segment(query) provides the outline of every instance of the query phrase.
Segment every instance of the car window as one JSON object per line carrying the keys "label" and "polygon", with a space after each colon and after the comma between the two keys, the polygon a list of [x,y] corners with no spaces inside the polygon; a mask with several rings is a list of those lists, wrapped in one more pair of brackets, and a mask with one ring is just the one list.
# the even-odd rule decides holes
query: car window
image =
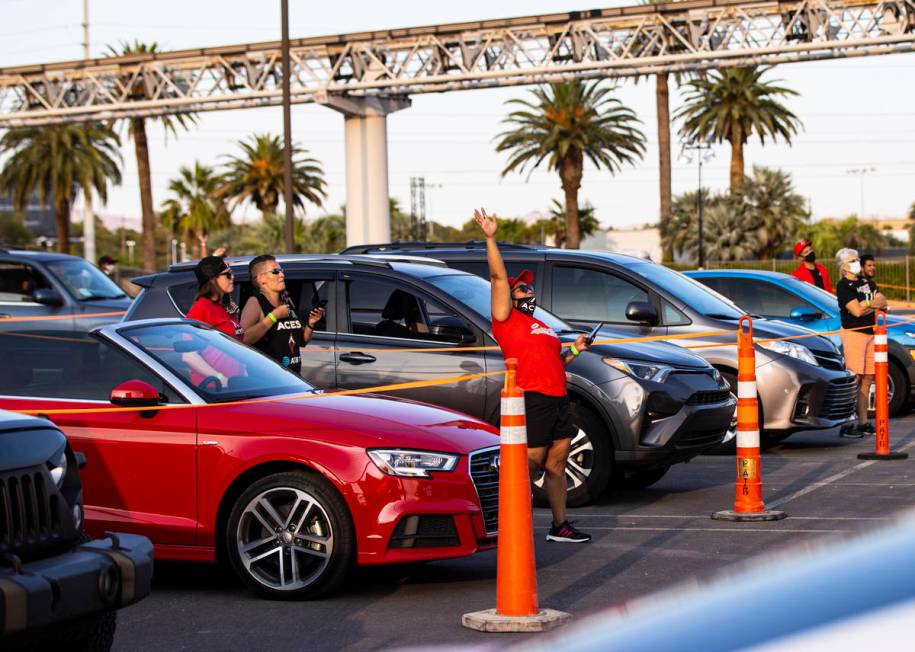
{"label": "car window", "polygon": [[[306,274],[292,270],[288,270],[285,277],[287,292],[301,320],[305,320],[310,310],[322,301],[326,301],[325,306],[325,317],[315,325],[314,331],[327,331],[327,319],[332,313],[333,296],[331,291],[332,280],[316,278],[309,278]],[[239,305],[244,306],[247,301],[256,292],[253,283],[247,281],[235,282],[239,300]]]}
{"label": "car window", "polygon": [[347,289],[351,332],[356,334],[450,342],[458,342],[473,332],[465,319],[433,300],[418,294],[411,288],[395,283],[365,278],[356,278],[348,282]]}
{"label": "car window", "polygon": [[14,396],[83,400],[107,401],[113,388],[127,380],[141,380],[155,387],[166,396],[168,403],[184,402],[180,396],[152,372],[129,355],[111,344],[90,336],[86,333],[47,330],[40,332],[0,332],[0,356],[10,364],[3,364],[0,373],[0,394]]}
{"label": "car window", "polygon": [[726,295],[747,312],[773,318],[789,318],[792,310],[796,308],[803,307],[819,311],[808,302],[773,283],[759,279],[726,277],[719,279],[719,292]]}
{"label": "car window", "polygon": [[646,291],[618,276],[603,271],[585,268],[556,265],[553,269],[552,277],[553,299],[552,309],[564,319],[573,320],[613,323],[630,323],[625,314],[627,306],[633,301],[648,302],[648,295]]}
{"label": "car window", "polygon": [[[174,284],[170,286],[167,291],[169,295],[182,315],[186,315],[196,300],[198,288],[197,280]],[[234,289],[232,293],[232,300],[239,306],[240,288],[242,284],[236,281]]]}
{"label": "car window", "polygon": [[45,264],[49,270],[67,289],[77,300],[85,302],[98,300],[126,298],[127,296],[113,281],[94,265],[82,259],[66,259],[64,260],[53,260]]}
{"label": "car window", "polygon": [[666,326],[674,326],[687,325],[691,323],[688,317],[687,317],[669,302],[663,299],[661,300],[662,312],[662,324]]}
{"label": "car window", "polygon": [[[125,337],[188,384],[207,402],[212,403],[285,394],[309,393],[313,387],[297,375],[261,353],[214,329],[191,322],[152,325],[126,326],[118,331]],[[225,376],[225,386],[213,375],[214,371]]]}
{"label": "car window", "polygon": [[449,267],[470,273],[489,280],[490,276],[487,262],[457,260],[452,261],[448,261]]}
{"label": "car window", "polygon": [[32,266],[26,264],[11,262],[0,262],[0,303],[33,303],[33,292],[38,289],[45,289],[51,287],[44,275]]}
{"label": "car window", "polygon": [[730,299],[696,280],[661,265],[652,263],[635,262],[627,265],[627,270],[642,277],[655,287],[663,294],[668,293],[677,299],[680,303],[701,314],[717,318],[738,320],[744,313]]}

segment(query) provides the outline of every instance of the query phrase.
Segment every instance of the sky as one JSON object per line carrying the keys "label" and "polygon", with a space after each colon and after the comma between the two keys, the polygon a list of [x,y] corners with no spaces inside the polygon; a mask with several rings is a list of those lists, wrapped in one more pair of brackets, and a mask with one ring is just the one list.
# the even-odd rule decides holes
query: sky
{"label": "sky", "polygon": [[[915,200],[915,53],[780,65],[768,74],[801,94],[786,101],[804,125],[792,145],[750,142],[744,154],[748,173],[755,163],[790,171],[797,191],[808,199],[815,219],[859,214],[889,218],[904,217]],[[507,157],[494,151],[494,137],[502,131],[506,100],[530,94],[522,87],[414,95],[412,107],[388,116],[390,194],[409,210],[411,176],[424,176],[427,184],[427,218],[457,227],[470,218],[474,207],[483,206],[506,217],[548,210],[552,200],[563,197],[557,174],[543,169],[528,175],[499,176]],[[89,0],[90,56],[98,56],[124,40],[156,41],[165,50],[280,39],[279,0],[177,1]],[[291,38],[634,4],[630,2],[572,2],[561,0],[501,0],[497,3],[468,0],[460,3],[350,0],[344,5],[290,0],[290,32]],[[612,176],[606,170],[586,169],[579,200],[592,203],[603,226],[621,229],[656,222],[659,207],[654,80],[617,80],[616,96],[637,113],[648,141],[645,159]],[[200,113],[198,125],[169,138],[154,121],[148,126],[155,207],[168,199],[167,184],[183,165],[218,164],[223,156],[236,152],[238,141],[256,132],[283,133],[280,107]],[[0,0],[0,67],[82,58],[83,0]],[[318,105],[299,105],[292,108],[293,138],[323,164],[329,194],[322,208],[309,206],[305,217],[314,218],[337,210],[345,201],[343,117],[332,110]],[[111,189],[107,205],[95,208],[110,226],[139,226],[140,203],[133,144],[125,138],[123,149],[124,179],[121,186]],[[730,151],[727,144],[715,146],[703,169],[703,184],[716,192],[727,189]],[[679,138],[674,134],[673,193],[696,189],[697,161],[679,157]],[[251,206],[235,213],[236,222],[255,220],[259,213]],[[671,84],[671,111],[681,104],[680,90]],[[868,170],[863,176],[849,173],[853,169]]]}

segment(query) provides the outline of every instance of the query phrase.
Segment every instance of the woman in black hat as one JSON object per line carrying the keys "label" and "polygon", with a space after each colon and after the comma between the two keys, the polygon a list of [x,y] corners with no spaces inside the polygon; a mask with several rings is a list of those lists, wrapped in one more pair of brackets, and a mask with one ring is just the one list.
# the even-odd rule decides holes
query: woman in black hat
{"label": "woman in black hat", "polygon": [[[195,301],[185,317],[209,324],[215,328],[241,341],[245,340],[245,331],[240,324],[238,307],[231,299],[234,283],[233,273],[222,257],[208,256],[199,261],[194,271],[198,281],[198,289]],[[223,387],[227,386],[229,377],[244,374],[239,364],[232,358],[209,346],[199,353],[194,352],[184,354],[183,359],[192,369],[192,382],[196,384],[214,376]]]}

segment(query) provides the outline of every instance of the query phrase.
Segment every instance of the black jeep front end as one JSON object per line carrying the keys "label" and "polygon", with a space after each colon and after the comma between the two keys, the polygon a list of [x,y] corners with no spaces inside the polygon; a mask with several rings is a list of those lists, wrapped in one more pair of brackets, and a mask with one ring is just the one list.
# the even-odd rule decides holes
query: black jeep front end
{"label": "black jeep front end", "polygon": [[60,640],[70,647],[107,650],[113,640],[116,610],[144,598],[150,591],[153,567],[151,542],[145,537],[126,534],[109,534],[106,539],[91,541],[82,533],[83,503],[79,472],[81,458],[71,450],[64,435],[49,421],[0,411],[0,642],[3,649],[50,647]]}

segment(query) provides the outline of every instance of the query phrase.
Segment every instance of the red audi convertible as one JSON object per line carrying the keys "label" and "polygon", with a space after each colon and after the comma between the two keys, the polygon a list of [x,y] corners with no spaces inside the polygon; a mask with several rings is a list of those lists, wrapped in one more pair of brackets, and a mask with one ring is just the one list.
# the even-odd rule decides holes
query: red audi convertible
{"label": "red audi convertible", "polygon": [[[495,544],[498,495],[498,437],[495,428],[464,415],[419,403],[375,396],[326,396],[267,357],[202,324],[173,318],[108,325],[83,338],[45,333],[0,332],[0,408],[41,411],[56,423],[88,461],[83,475],[87,529],[95,535],[107,530],[134,532],[152,538],[158,558],[202,561],[227,560],[245,584],[266,596],[276,598],[314,597],[338,587],[352,566],[432,560],[465,556]],[[81,414],[56,414],[61,409],[95,409]],[[33,353],[38,342],[44,355]]]}

